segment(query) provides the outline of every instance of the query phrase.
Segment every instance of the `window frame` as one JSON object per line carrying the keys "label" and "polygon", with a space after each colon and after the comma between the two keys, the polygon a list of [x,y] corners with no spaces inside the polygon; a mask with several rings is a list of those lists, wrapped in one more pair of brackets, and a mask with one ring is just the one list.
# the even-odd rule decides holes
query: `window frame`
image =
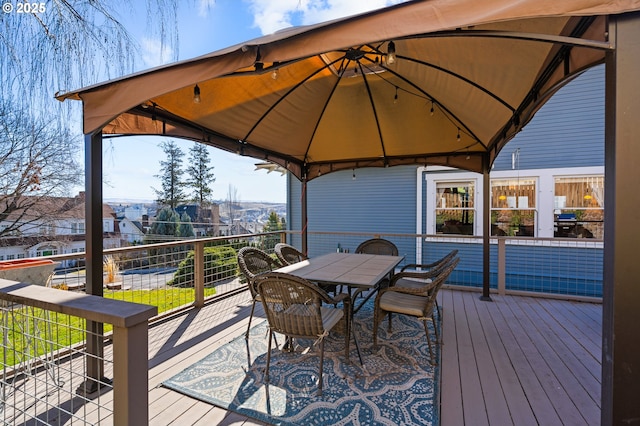
{"label": "window frame", "polygon": [[[490,222],[491,236],[521,236],[536,237],[538,234],[538,219],[539,215],[538,206],[538,195],[540,191],[539,177],[535,176],[521,176],[517,174],[513,176],[490,177]],[[494,189],[497,182],[505,182],[501,187],[508,186],[510,192],[512,190],[514,195],[506,195],[502,194],[497,198],[501,201],[506,201],[506,206],[502,205],[496,206],[495,193]],[[519,188],[530,185],[534,185],[532,191],[523,191]],[[531,224],[531,219],[527,219],[528,213],[526,214],[524,220],[522,212],[530,212],[533,216]],[[526,197],[527,203],[527,207],[521,207],[521,201]],[[527,195],[519,195],[526,192],[532,192],[531,196]],[[497,221],[501,218],[509,221]]]}

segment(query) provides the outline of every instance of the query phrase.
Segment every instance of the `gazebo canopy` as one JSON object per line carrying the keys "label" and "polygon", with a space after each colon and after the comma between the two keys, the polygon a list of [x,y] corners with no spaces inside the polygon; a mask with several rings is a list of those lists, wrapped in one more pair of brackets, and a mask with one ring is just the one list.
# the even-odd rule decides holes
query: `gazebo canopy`
{"label": "gazebo canopy", "polygon": [[384,9],[307,27],[292,28],[189,60],[165,66],[57,96],[58,100],[73,99],[83,100],[84,132],[123,135],[142,134],[176,136],[195,140],[229,151],[280,164],[301,179],[311,179],[328,172],[361,167],[383,167],[404,164],[439,164],[480,172],[490,165],[504,145],[528,122],[543,103],[564,84],[590,66],[604,61],[606,51],[612,48],[607,33],[606,16],[640,9],[640,1],[558,0],[515,1],[510,0],[433,0],[408,2]]}

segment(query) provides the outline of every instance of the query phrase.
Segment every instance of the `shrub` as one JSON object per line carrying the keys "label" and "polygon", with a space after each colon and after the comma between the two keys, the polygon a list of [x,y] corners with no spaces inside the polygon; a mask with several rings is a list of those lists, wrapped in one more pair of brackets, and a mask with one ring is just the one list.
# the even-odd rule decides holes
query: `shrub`
{"label": "shrub", "polygon": [[[205,285],[211,284],[216,281],[237,275],[237,269],[236,252],[232,247],[224,246],[217,246],[213,247],[204,247],[204,265]],[[194,287],[194,251],[190,251],[185,259],[180,262],[172,280],[168,282],[168,285],[183,287]]]}

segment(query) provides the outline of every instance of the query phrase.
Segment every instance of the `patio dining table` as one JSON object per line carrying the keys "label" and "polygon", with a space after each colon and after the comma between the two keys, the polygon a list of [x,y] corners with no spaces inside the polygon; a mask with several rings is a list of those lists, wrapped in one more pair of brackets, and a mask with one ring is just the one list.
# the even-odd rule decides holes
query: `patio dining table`
{"label": "patio dining table", "polygon": [[[315,257],[277,269],[277,272],[288,273],[320,284],[346,286],[354,301],[361,293],[369,290],[361,303],[356,307],[354,302],[354,308],[352,314],[356,313],[379,288],[384,279],[391,276],[396,266],[403,260],[404,256],[396,256],[369,254],[334,252]],[[361,363],[362,359],[358,342],[354,335],[354,339]]]}

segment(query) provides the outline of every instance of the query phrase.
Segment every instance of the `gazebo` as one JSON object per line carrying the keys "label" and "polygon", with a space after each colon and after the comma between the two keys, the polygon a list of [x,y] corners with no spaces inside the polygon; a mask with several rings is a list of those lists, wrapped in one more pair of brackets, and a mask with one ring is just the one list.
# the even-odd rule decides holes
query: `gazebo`
{"label": "gazebo", "polygon": [[[289,29],[192,59],[58,95],[59,100],[74,99],[83,101],[86,166],[87,289],[91,294],[102,294],[102,137],[130,135],[162,135],[186,138],[282,166],[304,183],[333,171],[363,167],[386,167],[403,164],[442,164],[484,174],[484,199],[489,200],[489,170],[499,152],[559,88],[591,66],[606,62],[605,176],[606,174],[602,424],[612,424],[640,418],[640,407],[636,402],[640,389],[640,345],[631,325],[639,320],[640,292],[635,283],[640,267],[633,255],[636,233],[632,231],[640,206],[640,196],[630,187],[640,149],[635,139],[639,134],[640,94],[640,1],[624,0],[615,2],[532,0],[520,1],[416,0],[372,12],[307,27]],[[484,271],[483,298],[489,299],[489,202],[483,207]],[[91,376],[100,376],[100,365],[89,365]],[[307,223],[304,203],[302,224]]]}

